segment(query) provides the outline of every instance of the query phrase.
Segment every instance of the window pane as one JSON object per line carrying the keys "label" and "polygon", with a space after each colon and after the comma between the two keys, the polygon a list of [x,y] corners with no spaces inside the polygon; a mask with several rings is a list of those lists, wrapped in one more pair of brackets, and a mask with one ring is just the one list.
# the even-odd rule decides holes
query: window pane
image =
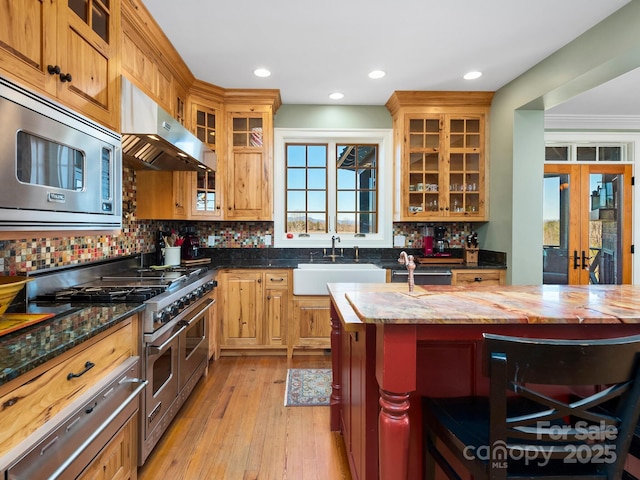
{"label": "window pane", "polygon": [[375,233],[377,230],[376,215],[373,213],[362,213],[358,215],[359,221],[358,223],[359,233]]}
{"label": "window pane", "polygon": [[322,212],[326,211],[326,195],[324,191],[309,191],[307,194],[307,198],[308,202],[307,206],[307,210],[311,211]]}
{"label": "window pane", "polygon": [[315,146],[308,146],[308,166],[313,167],[327,167],[327,149],[326,145],[317,145]]}
{"label": "window pane", "polygon": [[287,156],[286,160],[289,167],[304,167],[306,164],[306,147],[303,145],[287,145],[286,152]]}
{"label": "window pane", "polygon": [[312,212],[308,215],[307,220],[307,232],[312,233],[327,233],[327,226],[326,217],[321,214]]}
{"label": "window pane", "polygon": [[326,189],[326,169],[313,168],[308,170],[308,174],[307,187],[310,189]]}
{"label": "window pane", "polygon": [[356,233],[356,213],[341,213],[337,215],[337,223],[336,228],[338,233]]}
{"label": "window pane", "polygon": [[577,161],[596,161],[596,147],[590,147],[577,147]]}
{"label": "window pane", "polygon": [[298,168],[288,168],[287,171],[287,189],[306,189],[305,178],[306,170]]}
{"label": "window pane", "polygon": [[362,212],[376,212],[376,192],[372,191],[362,191],[358,193],[358,210]]}
{"label": "window pane", "polygon": [[339,191],[337,195],[337,209],[339,212],[350,211],[356,211],[355,196],[355,191]]}
{"label": "window pane", "polygon": [[599,147],[599,156],[598,161],[616,162],[621,162],[621,147],[616,146],[614,147]]}
{"label": "window pane", "polygon": [[337,188],[340,189],[354,188],[356,184],[356,174],[355,170],[349,169],[340,168],[337,172]]}
{"label": "window pane", "polygon": [[555,162],[560,161],[569,161],[569,146],[546,146],[545,149],[545,161],[551,161]]}
{"label": "window pane", "polygon": [[305,195],[305,191],[288,191],[287,194],[287,211],[296,211],[303,212],[306,210]]}

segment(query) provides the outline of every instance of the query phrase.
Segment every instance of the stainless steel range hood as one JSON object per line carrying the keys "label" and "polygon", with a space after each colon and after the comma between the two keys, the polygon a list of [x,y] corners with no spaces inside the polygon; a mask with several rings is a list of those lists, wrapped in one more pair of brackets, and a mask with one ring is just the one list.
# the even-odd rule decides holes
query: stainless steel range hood
{"label": "stainless steel range hood", "polygon": [[122,81],[122,91],[121,118],[123,162],[128,164],[135,169],[172,170],[196,170],[203,169],[216,170],[216,154],[194,135],[178,122],[152,99],[139,89],[123,76]]}

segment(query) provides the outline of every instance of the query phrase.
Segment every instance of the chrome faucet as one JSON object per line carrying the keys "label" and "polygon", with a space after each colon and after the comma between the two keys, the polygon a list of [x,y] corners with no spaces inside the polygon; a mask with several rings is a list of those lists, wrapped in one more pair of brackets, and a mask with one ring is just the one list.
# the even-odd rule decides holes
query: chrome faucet
{"label": "chrome faucet", "polygon": [[416,267],[413,255],[407,255],[405,251],[402,251],[398,260],[402,265],[406,265],[408,272],[408,282],[409,292],[414,292],[414,271]]}

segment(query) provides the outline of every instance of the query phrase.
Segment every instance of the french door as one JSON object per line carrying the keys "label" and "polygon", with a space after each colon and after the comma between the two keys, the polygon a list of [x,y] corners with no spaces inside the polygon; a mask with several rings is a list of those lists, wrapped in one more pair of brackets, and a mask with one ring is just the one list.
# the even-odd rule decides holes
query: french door
{"label": "french door", "polygon": [[544,197],[543,284],[631,284],[631,270],[632,266],[631,251],[632,225],[631,221],[632,201],[631,185],[632,165],[590,164],[546,164],[544,179]]}

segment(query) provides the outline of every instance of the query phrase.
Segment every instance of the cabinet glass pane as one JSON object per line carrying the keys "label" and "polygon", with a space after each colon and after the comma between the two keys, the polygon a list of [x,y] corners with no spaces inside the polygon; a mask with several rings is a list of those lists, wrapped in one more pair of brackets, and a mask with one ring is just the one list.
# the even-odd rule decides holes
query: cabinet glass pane
{"label": "cabinet glass pane", "polygon": [[108,13],[95,3],[94,2],[93,7],[91,25],[94,32],[102,39],[107,42],[109,41],[108,34],[108,24],[109,22]]}
{"label": "cabinet glass pane", "polygon": [[68,0],[68,5],[71,10],[77,15],[86,23],[88,22],[88,0]]}

